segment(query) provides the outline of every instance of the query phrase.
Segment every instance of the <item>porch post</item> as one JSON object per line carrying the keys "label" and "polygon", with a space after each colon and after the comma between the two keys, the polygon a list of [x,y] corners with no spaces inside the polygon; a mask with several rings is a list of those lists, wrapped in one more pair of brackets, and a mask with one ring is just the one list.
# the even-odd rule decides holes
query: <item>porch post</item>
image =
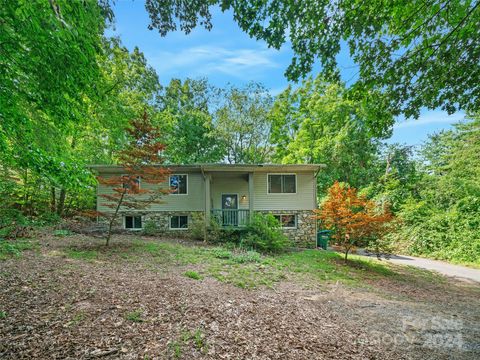
{"label": "porch post", "polygon": [[248,175],[248,186],[249,206],[249,217],[251,221],[253,219],[254,203],[254,187],[253,176],[253,172],[250,172]]}

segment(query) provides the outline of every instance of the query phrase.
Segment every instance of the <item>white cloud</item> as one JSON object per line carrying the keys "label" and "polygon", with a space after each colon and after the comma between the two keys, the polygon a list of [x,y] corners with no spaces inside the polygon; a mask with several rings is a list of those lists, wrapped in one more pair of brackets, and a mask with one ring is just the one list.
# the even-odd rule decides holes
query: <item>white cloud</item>
{"label": "white cloud", "polygon": [[456,113],[449,116],[446,112],[440,111],[431,111],[424,114],[420,115],[419,119],[415,120],[413,119],[397,121],[395,125],[394,124],[394,129],[400,129],[405,128],[416,127],[429,124],[453,124],[459,122],[465,118],[465,114],[461,113]]}
{"label": "white cloud", "polygon": [[266,69],[280,67],[272,58],[275,56],[275,51],[266,48],[250,49],[236,49],[234,50],[216,46],[197,46],[175,52],[171,51],[161,51],[148,56],[149,62],[157,71],[160,77],[165,77],[166,75],[183,74],[187,73],[190,76],[205,76],[215,73],[221,73],[240,78],[252,77]]}

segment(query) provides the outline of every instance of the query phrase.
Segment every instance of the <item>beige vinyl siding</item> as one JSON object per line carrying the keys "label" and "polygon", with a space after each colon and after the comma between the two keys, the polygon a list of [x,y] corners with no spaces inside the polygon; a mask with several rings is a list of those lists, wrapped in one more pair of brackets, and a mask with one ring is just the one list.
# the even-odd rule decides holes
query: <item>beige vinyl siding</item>
{"label": "beige vinyl siding", "polygon": [[254,206],[255,210],[310,210],[316,208],[315,193],[315,181],[313,172],[307,172],[303,173],[296,173],[296,181],[297,193],[293,194],[288,194],[268,193],[268,173],[254,173]]}
{"label": "beige vinyl siding", "polygon": [[[192,173],[180,172],[183,174],[188,174],[187,185],[188,194],[172,194],[164,195],[161,199],[162,203],[158,204],[153,204],[145,210],[150,211],[204,211],[204,183],[202,173]],[[98,184],[97,194],[111,194],[115,191],[111,187],[100,184]],[[102,205],[107,200],[97,195],[97,207],[98,211],[114,211],[111,209]],[[149,184],[141,181],[141,188],[146,189],[151,189],[159,186],[168,187],[168,178],[165,184]],[[109,175],[99,174],[105,178]]]}
{"label": "beige vinyl siding", "polygon": [[[296,172],[297,194],[270,194],[267,191],[268,172],[254,172],[253,178],[254,188],[254,210],[310,210],[316,208],[314,171]],[[162,196],[162,204],[153,204],[146,210],[155,211],[204,211],[205,205],[205,186],[203,176],[200,172],[180,171],[172,171],[172,174],[188,174],[188,194],[171,194]],[[248,190],[248,173],[232,173],[223,172],[219,173],[211,173],[211,209],[221,209],[221,194],[238,194],[239,209],[248,209],[250,198]],[[114,211],[102,205],[107,201],[102,196],[97,196],[97,210],[102,211]],[[99,184],[97,190],[97,194],[113,194],[112,188]],[[160,185],[154,185],[141,182],[141,187],[148,188]],[[293,173],[287,171],[283,172],[279,171],[274,173]],[[245,201],[241,200],[242,195],[246,195]],[[101,173],[104,178],[109,174]],[[162,186],[168,186],[167,182]]]}
{"label": "beige vinyl siding", "polygon": [[[238,194],[238,209],[249,209],[248,178],[248,174],[213,174],[212,178],[211,187],[212,209],[221,209],[221,194]],[[241,200],[242,195],[246,195],[245,201]]]}

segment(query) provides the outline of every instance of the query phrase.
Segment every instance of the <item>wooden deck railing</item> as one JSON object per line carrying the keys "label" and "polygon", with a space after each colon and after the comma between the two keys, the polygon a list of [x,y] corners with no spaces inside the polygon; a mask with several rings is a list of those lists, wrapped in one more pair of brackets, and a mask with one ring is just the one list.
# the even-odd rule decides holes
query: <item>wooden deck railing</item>
{"label": "wooden deck railing", "polygon": [[249,209],[212,209],[211,211],[212,219],[216,221],[220,225],[224,227],[240,227],[248,225],[250,217]]}

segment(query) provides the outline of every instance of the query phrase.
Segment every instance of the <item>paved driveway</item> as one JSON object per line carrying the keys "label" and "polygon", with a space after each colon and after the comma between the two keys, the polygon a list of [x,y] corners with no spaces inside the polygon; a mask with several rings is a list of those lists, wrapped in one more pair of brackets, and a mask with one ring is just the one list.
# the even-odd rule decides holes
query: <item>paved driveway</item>
{"label": "paved driveway", "polygon": [[[435,271],[444,275],[464,280],[473,281],[480,283],[480,269],[476,269],[458,265],[455,265],[442,261],[428,259],[401,255],[392,255],[391,260],[386,260],[397,264],[408,265],[429,270]],[[369,255],[359,252],[358,255],[362,255],[370,257],[376,257],[376,255]]]}

